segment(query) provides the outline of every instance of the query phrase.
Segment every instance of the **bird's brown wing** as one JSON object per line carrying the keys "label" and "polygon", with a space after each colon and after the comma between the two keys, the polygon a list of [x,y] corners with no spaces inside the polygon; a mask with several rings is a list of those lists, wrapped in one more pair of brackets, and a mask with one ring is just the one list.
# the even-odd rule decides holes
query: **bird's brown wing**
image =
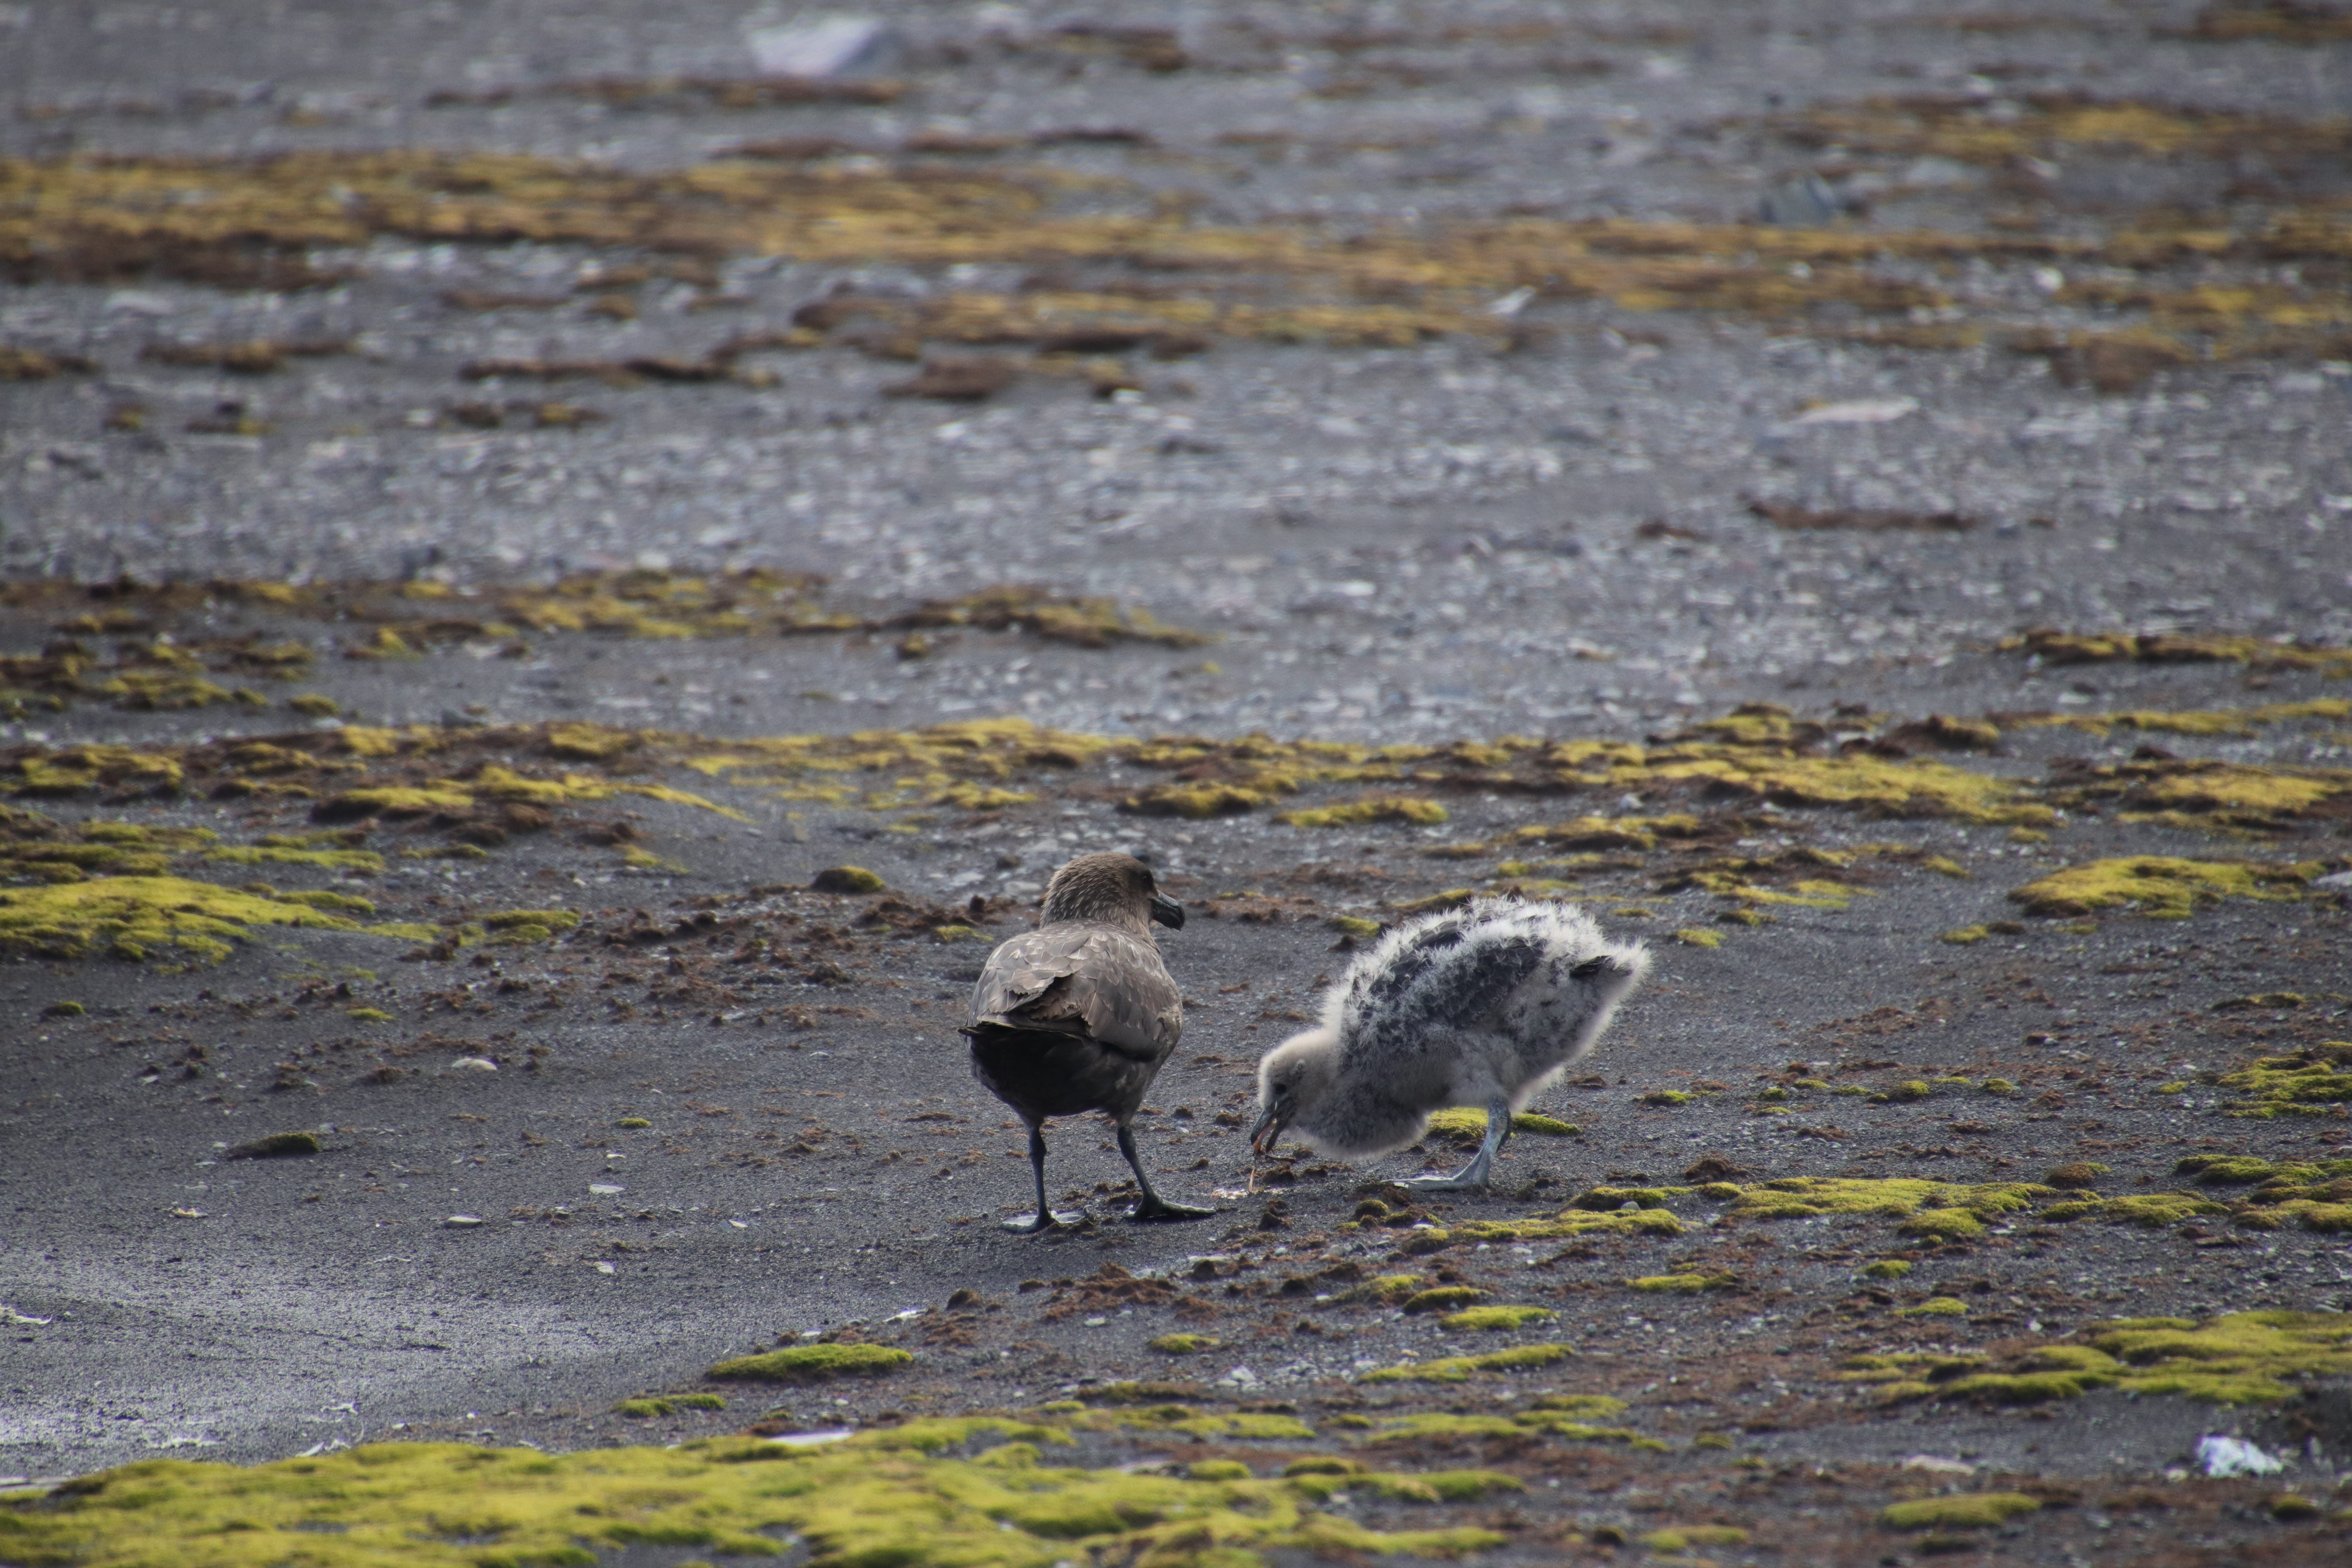
{"label": "bird's brown wing", "polygon": [[973,1024],[1084,1036],[1139,1059],[1158,1062],[1172,1052],[1182,1032],[1181,998],[1155,946],[1118,930],[1066,922],[1008,939],[992,952],[973,992]]}

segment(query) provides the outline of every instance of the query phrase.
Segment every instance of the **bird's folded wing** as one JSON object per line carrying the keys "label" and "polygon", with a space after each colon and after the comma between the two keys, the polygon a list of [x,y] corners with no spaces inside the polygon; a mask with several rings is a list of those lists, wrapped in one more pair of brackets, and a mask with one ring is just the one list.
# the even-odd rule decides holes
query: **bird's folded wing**
{"label": "bird's folded wing", "polygon": [[1085,1036],[1140,1059],[1158,1061],[1172,1051],[1182,1033],[1181,997],[1154,945],[1121,932],[1099,928],[1046,927],[1009,940],[993,952],[974,991],[974,1022]]}

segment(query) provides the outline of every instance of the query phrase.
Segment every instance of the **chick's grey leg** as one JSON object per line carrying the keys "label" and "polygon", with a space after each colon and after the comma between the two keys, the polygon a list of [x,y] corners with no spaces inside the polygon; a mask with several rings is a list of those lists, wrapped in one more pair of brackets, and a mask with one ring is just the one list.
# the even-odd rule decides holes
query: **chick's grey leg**
{"label": "chick's grey leg", "polygon": [[1036,1207],[1034,1212],[1003,1222],[1003,1228],[1017,1234],[1037,1234],[1058,1225],[1074,1225],[1085,1218],[1081,1214],[1052,1211],[1048,1204],[1045,1178],[1045,1145],[1040,1123],[1030,1128],[1029,1152],[1035,1189]]}
{"label": "chick's grey leg", "polygon": [[1142,1197],[1128,1217],[1139,1221],[1165,1221],[1209,1217],[1217,1211],[1210,1208],[1170,1202],[1161,1198],[1153,1188],[1140,1161],[1130,1127],[1123,1121],[1117,1126],[1117,1140],[1120,1151],[1134,1173]]}
{"label": "chick's grey leg", "polygon": [[1487,1121],[1485,1138],[1476,1154],[1464,1169],[1451,1177],[1422,1176],[1406,1180],[1394,1184],[1423,1191],[1482,1190],[1487,1186],[1494,1156],[1509,1136],[1512,1118],[1508,1100],[1497,1099],[1486,1107]]}

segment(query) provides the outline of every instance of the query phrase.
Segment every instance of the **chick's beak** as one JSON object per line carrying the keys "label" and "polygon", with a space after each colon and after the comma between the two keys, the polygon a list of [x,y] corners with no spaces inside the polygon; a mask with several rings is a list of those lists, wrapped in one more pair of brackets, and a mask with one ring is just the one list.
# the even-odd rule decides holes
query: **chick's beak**
{"label": "chick's beak", "polygon": [[1255,1154],[1263,1156],[1270,1153],[1289,1122],[1285,1107],[1280,1100],[1266,1109],[1253,1129],[1251,1135],[1251,1147]]}
{"label": "chick's beak", "polygon": [[1182,905],[1165,894],[1154,893],[1151,899],[1150,915],[1151,921],[1180,931],[1185,923],[1185,912]]}

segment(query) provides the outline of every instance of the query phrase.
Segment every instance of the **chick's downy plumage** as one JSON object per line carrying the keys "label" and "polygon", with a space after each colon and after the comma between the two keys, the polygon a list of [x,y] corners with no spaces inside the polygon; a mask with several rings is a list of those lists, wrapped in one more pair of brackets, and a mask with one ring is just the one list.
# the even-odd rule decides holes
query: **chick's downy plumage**
{"label": "chick's downy plumage", "polygon": [[1589,1054],[1617,1006],[1645,974],[1650,956],[1641,943],[1612,944],[1590,917],[1571,905],[1485,898],[1399,927],[1360,957],[1327,994],[1320,1025],[1289,1038],[1262,1059],[1259,1075],[1261,1117],[1252,1139],[1257,1152],[1267,1152],[1286,1128],[1330,1155],[1359,1158],[1388,1152],[1418,1140],[1433,1111],[1455,1106],[1486,1108],[1489,1125],[1478,1156],[1458,1175],[1408,1184],[1439,1187],[1482,1187],[1514,1114],[1565,1068]]}
{"label": "chick's downy plumage", "polygon": [[1181,929],[1182,907],[1157,891],[1150,868],[1123,853],[1079,856],[1060,868],[1047,889],[1040,926],[996,947],[974,988],[969,1037],[974,1076],[1027,1123],[1038,1208],[1007,1226],[1028,1233],[1080,1217],[1053,1213],[1045,1200],[1044,1121],[1097,1110],[1112,1117],[1119,1147],[1134,1173],[1142,1198],[1129,1216],[1144,1220],[1201,1217],[1214,1211],[1164,1201],[1154,1190],[1136,1152],[1130,1123],[1143,1097],[1183,1032],[1181,998],[1153,939],[1152,922]]}

